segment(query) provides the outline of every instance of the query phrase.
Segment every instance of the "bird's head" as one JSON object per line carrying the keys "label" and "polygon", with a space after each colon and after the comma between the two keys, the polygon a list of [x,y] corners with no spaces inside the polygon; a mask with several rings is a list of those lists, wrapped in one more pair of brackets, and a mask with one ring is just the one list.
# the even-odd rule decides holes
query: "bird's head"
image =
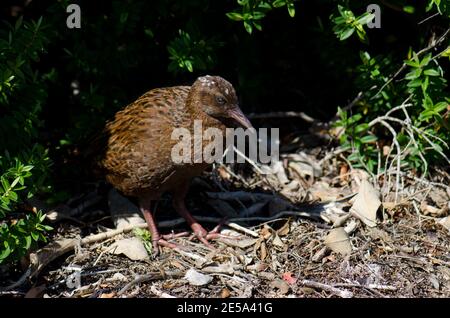
{"label": "bird's head", "polygon": [[196,103],[195,107],[205,114],[219,121],[227,127],[235,127],[252,128],[253,126],[243,113],[238,104],[238,99],[235,90],[231,84],[220,76],[212,76],[206,75],[197,79],[191,87],[190,99]]}

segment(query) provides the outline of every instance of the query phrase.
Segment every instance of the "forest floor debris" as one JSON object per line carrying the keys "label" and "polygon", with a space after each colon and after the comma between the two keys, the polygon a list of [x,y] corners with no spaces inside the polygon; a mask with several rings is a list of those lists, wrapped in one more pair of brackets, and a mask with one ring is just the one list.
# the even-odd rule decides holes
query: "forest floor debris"
{"label": "forest floor debris", "polygon": [[[221,166],[195,182],[188,201],[189,206],[202,223],[211,228],[222,221],[222,233],[231,238],[220,238],[212,242],[216,250],[211,250],[189,237],[176,237],[170,241],[180,248],[163,250],[157,258],[145,257],[146,248],[140,245],[133,227],[145,228],[131,202],[109,195],[100,207],[96,198],[91,209],[104,212],[91,214],[87,211],[80,215],[83,224],[59,217],[54,210],[50,215],[58,221],[52,242],[45,249],[31,255],[32,270],[20,283],[0,292],[11,297],[92,297],[96,298],[135,297],[348,297],[450,297],[450,231],[448,227],[450,192],[448,185],[449,177],[442,171],[438,179],[415,182],[412,176],[404,174],[402,178],[403,188],[398,193],[388,192],[381,196],[377,183],[368,182],[369,177],[363,170],[342,168],[345,163],[332,156],[324,157],[318,148],[308,152],[286,155],[282,165],[283,172],[267,175],[246,171],[244,167]],[[163,233],[187,231],[186,224],[173,213],[167,200],[161,200],[157,212],[160,228]],[[132,241],[140,257],[126,257],[127,251],[117,251],[117,246]],[[132,223],[127,223],[127,215],[121,216],[116,213],[111,217],[108,211],[118,208],[110,202],[120,202],[119,210],[132,212]],[[2,287],[14,281],[11,276],[8,281],[2,281]]]}

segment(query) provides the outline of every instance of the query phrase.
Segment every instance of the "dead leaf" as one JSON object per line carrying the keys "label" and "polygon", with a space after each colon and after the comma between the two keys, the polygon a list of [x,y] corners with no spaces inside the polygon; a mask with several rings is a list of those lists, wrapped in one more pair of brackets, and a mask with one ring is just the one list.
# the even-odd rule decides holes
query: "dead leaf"
{"label": "dead leaf", "polygon": [[221,238],[220,241],[221,242],[227,245],[234,247],[238,247],[243,249],[251,246],[256,244],[255,243],[259,240],[257,239],[250,238],[242,239],[235,239]]}
{"label": "dead leaf", "polygon": [[261,249],[261,260],[264,261],[267,256],[267,250],[265,242],[263,241],[261,244],[260,251]]}
{"label": "dead leaf", "polygon": [[234,269],[232,263],[228,262],[226,263],[220,264],[216,266],[208,266],[203,268],[202,271],[206,273],[221,273],[230,274],[230,275],[234,274]]}
{"label": "dead leaf", "polygon": [[134,238],[129,238],[116,241],[110,249],[109,252],[113,254],[118,255],[122,254],[126,256],[132,260],[142,260],[149,259],[149,256],[143,244],[139,238],[133,237]]}
{"label": "dead leaf", "polygon": [[314,262],[320,262],[326,255],[329,250],[326,246],[325,246],[314,254],[311,259]]}
{"label": "dead leaf", "polygon": [[261,236],[266,240],[272,236],[272,231],[273,231],[269,226],[265,225],[264,226],[260,231],[260,236]]}
{"label": "dead leaf", "polygon": [[275,234],[275,236],[273,240],[273,245],[282,249],[286,246],[285,245],[277,234]]}
{"label": "dead leaf", "polygon": [[112,219],[117,229],[121,229],[133,225],[138,224],[145,223],[145,221],[142,217],[139,208],[135,205],[129,200],[125,197],[120,194],[117,190],[111,189],[108,194],[108,203]]}
{"label": "dead leaf", "polygon": [[289,234],[290,230],[290,221],[287,221],[281,228],[276,231],[276,233],[280,236],[287,236],[285,235]]}
{"label": "dead leaf", "polygon": [[431,215],[435,217],[437,217],[445,215],[447,211],[447,208],[445,207],[441,209],[435,207],[427,204],[425,201],[423,201],[420,206],[420,208],[423,214],[426,215]]}
{"label": "dead leaf", "polygon": [[272,281],[275,279],[275,274],[268,272],[259,272],[258,275],[260,277],[267,280]]}
{"label": "dead leaf", "polygon": [[352,250],[348,234],[347,233],[344,229],[345,228],[339,227],[341,228],[337,228],[330,230],[329,234],[326,236],[324,241],[325,245],[333,251],[345,256],[350,254]]}
{"label": "dead leaf", "polygon": [[448,216],[443,218],[438,222],[450,231],[450,216]]}
{"label": "dead leaf", "polygon": [[350,210],[351,212],[369,227],[376,227],[376,215],[377,211],[381,204],[379,197],[379,193],[365,178],[361,183],[361,185],[358,193],[355,197],[355,200]]}
{"label": "dead leaf", "polygon": [[101,298],[106,298],[106,299],[110,298],[114,298],[116,296],[116,292],[113,292],[109,293],[103,293],[98,297]]}
{"label": "dead leaf", "polygon": [[270,283],[270,286],[275,289],[278,289],[281,294],[283,295],[289,292],[290,287],[289,287],[288,283],[283,280],[279,279],[276,279]]}
{"label": "dead leaf", "polygon": [[374,240],[380,239],[380,240],[386,243],[392,242],[392,240],[388,233],[386,231],[376,228],[372,228],[367,231],[367,234]]}
{"label": "dead leaf", "polygon": [[283,272],[282,279],[285,281],[290,285],[294,285],[297,281],[297,278],[293,277],[292,274],[293,276],[292,272],[285,272],[284,274]]}
{"label": "dead leaf", "polygon": [[342,164],[344,165],[341,165],[339,173],[339,177],[342,184],[347,183],[349,179],[348,169],[348,165],[346,164]]}
{"label": "dead leaf", "polygon": [[229,298],[231,294],[229,290],[227,288],[223,288],[221,291],[220,297],[223,298]]}
{"label": "dead leaf", "polygon": [[186,273],[184,277],[191,285],[198,286],[202,286],[207,284],[211,282],[213,278],[212,276],[203,274],[196,271],[195,269],[191,268]]}

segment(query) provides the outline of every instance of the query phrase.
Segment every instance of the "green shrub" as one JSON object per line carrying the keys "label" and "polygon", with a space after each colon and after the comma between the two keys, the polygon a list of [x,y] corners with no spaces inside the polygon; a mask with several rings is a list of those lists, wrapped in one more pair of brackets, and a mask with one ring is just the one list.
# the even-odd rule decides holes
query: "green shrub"
{"label": "green shrub", "polygon": [[33,69],[33,63],[38,62],[48,40],[44,33],[43,20],[25,22],[19,17],[14,26],[8,25],[7,29],[0,30],[0,115],[0,150],[0,182],[0,263],[7,261],[16,260],[25,255],[30,248],[36,246],[37,242],[46,240],[44,234],[51,228],[43,224],[45,217],[40,211],[24,212],[19,204],[44,189],[50,163],[47,150],[41,145],[37,143],[39,138],[39,129],[43,124],[41,116],[42,105],[46,102],[45,77]]}

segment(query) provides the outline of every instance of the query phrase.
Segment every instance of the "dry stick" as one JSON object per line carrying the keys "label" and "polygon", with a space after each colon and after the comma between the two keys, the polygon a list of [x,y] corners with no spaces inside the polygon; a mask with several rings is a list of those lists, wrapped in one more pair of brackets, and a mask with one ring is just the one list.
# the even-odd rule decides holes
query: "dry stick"
{"label": "dry stick", "polygon": [[154,280],[158,280],[163,279],[168,277],[171,278],[179,278],[184,276],[182,272],[180,271],[175,271],[171,272],[167,272],[163,273],[159,272],[149,273],[151,274],[141,275],[137,276],[134,280],[124,286],[117,294],[119,296],[126,292],[128,290],[135,285],[138,284],[149,281]]}
{"label": "dry stick", "polygon": [[317,282],[309,280],[303,280],[299,283],[302,285],[313,288],[320,289],[331,292],[332,293],[342,298],[352,298],[354,294],[350,291],[346,290],[342,290],[332,286]]}
{"label": "dry stick", "polygon": [[316,122],[317,120],[308,115],[303,112],[300,112],[289,111],[285,112],[273,112],[257,114],[255,113],[248,114],[247,117],[250,119],[258,119],[277,118],[300,118],[308,122],[313,123],[311,122]]}

